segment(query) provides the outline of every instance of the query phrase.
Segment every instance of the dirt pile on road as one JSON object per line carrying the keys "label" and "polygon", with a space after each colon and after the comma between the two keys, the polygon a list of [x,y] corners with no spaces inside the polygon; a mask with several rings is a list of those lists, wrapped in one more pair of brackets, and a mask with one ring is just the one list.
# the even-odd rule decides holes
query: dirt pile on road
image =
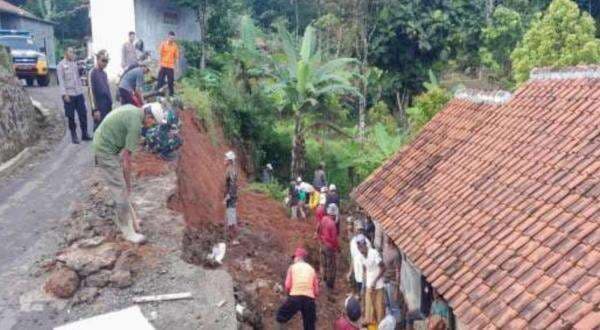
{"label": "dirt pile on road", "polygon": [[[291,256],[295,248],[301,245],[306,247],[310,254],[310,262],[318,268],[318,248],[315,237],[315,226],[313,220],[296,221],[290,220],[282,204],[260,193],[249,190],[246,180],[243,176],[240,180],[240,195],[238,203],[238,222],[240,226],[239,245],[227,245],[225,265],[236,282],[236,296],[238,303],[250,310],[244,320],[256,328],[276,329],[275,312],[285,297],[282,287],[287,269],[291,262]],[[170,204],[183,212],[187,226],[183,239],[183,259],[189,262],[206,265],[206,254],[214,244],[224,240],[223,178],[225,170],[223,163],[223,155],[228,149],[219,133],[218,145],[214,145],[204,127],[195,119],[193,113],[184,112],[182,133],[185,140],[178,166],[178,189],[177,198]],[[346,269],[346,257],[339,256],[338,280],[335,294],[322,294],[318,301],[318,328],[328,328],[339,315],[348,286],[342,279]],[[300,323],[297,317],[292,328],[299,329]]]}

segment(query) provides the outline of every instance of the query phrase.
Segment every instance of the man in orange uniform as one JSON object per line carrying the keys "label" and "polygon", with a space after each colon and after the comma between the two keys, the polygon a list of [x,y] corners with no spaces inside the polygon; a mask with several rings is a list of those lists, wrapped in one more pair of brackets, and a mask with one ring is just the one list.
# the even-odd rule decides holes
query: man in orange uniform
{"label": "man in orange uniform", "polygon": [[160,68],[158,78],[157,90],[163,87],[165,83],[165,78],[166,78],[168,86],[170,96],[173,96],[174,92],[174,72],[180,55],[179,48],[175,40],[175,33],[172,31],[170,31],[166,40],[162,42],[159,48],[160,60]]}
{"label": "man in orange uniform", "polygon": [[285,282],[285,288],[289,295],[286,300],[277,312],[276,319],[281,329],[284,329],[284,324],[293,318],[296,313],[300,312],[302,316],[304,330],[314,330],[316,326],[316,308],[315,299],[318,295],[319,291],[319,286],[318,277],[313,267],[305,261],[308,254],[304,248],[297,248],[294,254],[294,262],[288,269]]}

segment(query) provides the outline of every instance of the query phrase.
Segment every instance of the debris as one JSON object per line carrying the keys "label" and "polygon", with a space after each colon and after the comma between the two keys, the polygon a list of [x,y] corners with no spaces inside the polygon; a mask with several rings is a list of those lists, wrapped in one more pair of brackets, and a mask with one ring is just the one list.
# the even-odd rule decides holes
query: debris
{"label": "debris", "polygon": [[216,262],[219,264],[221,264],[226,252],[226,244],[222,242],[213,246],[211,254],[208,255],[208,259]]}
{"label": "debris", "polygon": [[150,320],[153,321],[157,319],[158,319],[158,312],[156,311],[152,311],[150,314]]}
{"label": "debris", "polygon": [[168,294],[160,295],[155,295],[138,297],[134,297],[133,300],[134,303],[156,302],[163,301],[175,300],[186,299],[193,299],[191,292],[187,292],[183,293]]}
{"label": "debris", "polygon": [[54,328],[54,330],[89,330],[112,329],[121,329],[124,327],[129,329],[144,330],[153,330],[155,329],[143,315],[139,306],[133,306],[123,310],[100,315],[90,318],[78,321],[65,325]]}
{"label": "debris", "polygon": [[132,277],[130,271],[121,270],[117,270],[110,275],[110,283],[115,287],[119,288],[123,288],[131,286],[133,283]]}
{"label": "debris", "polygon": [[277,283],[274,285],[274,289],[276,293],[282,293],[284,291],[283,288],[283,286],[279,283]]}
{"label": "debris", "polygon": [[57,260],[65,263],[70,268],[74,270],[80,275],[85,276],[92,274],[103,268],[109,268],[113,266],[120,252],[115,243],[106,243],[93,248],[85,249],[69,248],[57,257]]}
{"label": "debris", "polygon": [[52,274],[49,279],[45,282],[44,288],[46,291],[59,298],[63,298],[63,299],[72,297],[77,290],[79,286],[80,282],[78,275],[74,271],[70,269],[65,267],[61,267]]}
{"label": "debris", "polygon": [[114,269],[117,270],[123,270],[130,271],[134,273],[138,272],[142,267],[141,262],[142,258],[133,249],[129,249],[121,253],[115,264]]}
{"label": "debris", "polygon": [[227,302],[226,300],[224,300],[220,301],[217,305],[219,307],[223,307]]}
{"label": "debris", "polygon": [[245,258],[242,265],[244,270],[249,273],[253,271],[252,259],[250,258]]}
{"label": "debris", "polygon": [[107,270],[101,270],[98,272],[90,275],[85,279],[85,283],[87,287],[94,287],[101,288],[105,287],[109,283],[111,275],[111,272]]}
{"label": "debris", "polygon": [[92,303],[97,296],[98,296],[100,292],[98,288],[94,287],[87,287],[82,289],[77,292],[73,299],[73,304]]}
{"label": "debris", "polygon": [[84,239],[77,241],[74,245],[74,247],[83,248],[90,248],[98,246],[104,242],[104,238],[100,236],[95,236],[95,237]]}

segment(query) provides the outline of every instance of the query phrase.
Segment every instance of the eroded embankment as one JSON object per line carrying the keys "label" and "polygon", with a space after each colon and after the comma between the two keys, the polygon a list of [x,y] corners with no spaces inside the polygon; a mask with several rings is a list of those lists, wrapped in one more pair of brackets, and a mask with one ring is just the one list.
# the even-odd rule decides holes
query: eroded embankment
{"label": "eroded embankment", "polygon": [[[261,320],[256,320],[255,325],[259,323],[267,329],[275,328],[275,312],[284,297],[282,287],[286,270],[290,263],[292,251],[299,245],[305,246],[310,252],[310,262],[318,268],[318,246],[314,237],[315,227],[312,218],[302,221],[293,221],[289,219],[282,204],[262,194],[250,191],[245,188],[247,182],[244,176],[240,177],[240,196],[238,204],[238,215],[240,227],[239,246],[228,245],[225,266],[236,282],[236,296],[241,303],[248,305]],[[183,239],[183,258],[189,262],[205,265],[203,258],[212,245],[223,240],[223,222],[224,210],[223,199],[225,167],[223,161],[223,155],[229,148],[223,141],[222,134],[218,134],[218,145],[214,145],[202,124],[196,120],[193,112],[184,111],[182,115],[184,144],[182,148],[177,171],[178,179],[178,192],[170,205],[184,214],[187,227]],[[338,275],[337,288],[334,294],[324,294],[319,298],[318,305],[319,328],[328,328],[340,312],[344,297],[348,290],[342,276],[346,271],[346,256],[340,256],[338,260]],[[292,328],[300,328],[300,322],[296,319]]]}

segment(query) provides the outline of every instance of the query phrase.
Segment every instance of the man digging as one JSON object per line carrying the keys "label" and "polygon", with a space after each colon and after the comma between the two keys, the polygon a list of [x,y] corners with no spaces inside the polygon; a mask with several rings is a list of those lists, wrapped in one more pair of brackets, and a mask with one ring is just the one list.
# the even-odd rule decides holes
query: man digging
{"label": "man digging", "polygon": [[139,244],[145,241],[145,236],[137,233],[135,228],[139,223],[134,224],[134,220],[138,221],[129,200],[129,194],[131,190],[131,162],[132,154],[137,151],[141,136],[141,127],[149,127],[166,122],[166,114],[161,103],[151,103],[146,105],[141,109],[131,105],[125,105],[115,109],[108,114],[102,122],[94,135],[93,145],[95,164],[101,178],[107,186],[111,196],[116,201],[116,213],[114,221],[126,240]]}

